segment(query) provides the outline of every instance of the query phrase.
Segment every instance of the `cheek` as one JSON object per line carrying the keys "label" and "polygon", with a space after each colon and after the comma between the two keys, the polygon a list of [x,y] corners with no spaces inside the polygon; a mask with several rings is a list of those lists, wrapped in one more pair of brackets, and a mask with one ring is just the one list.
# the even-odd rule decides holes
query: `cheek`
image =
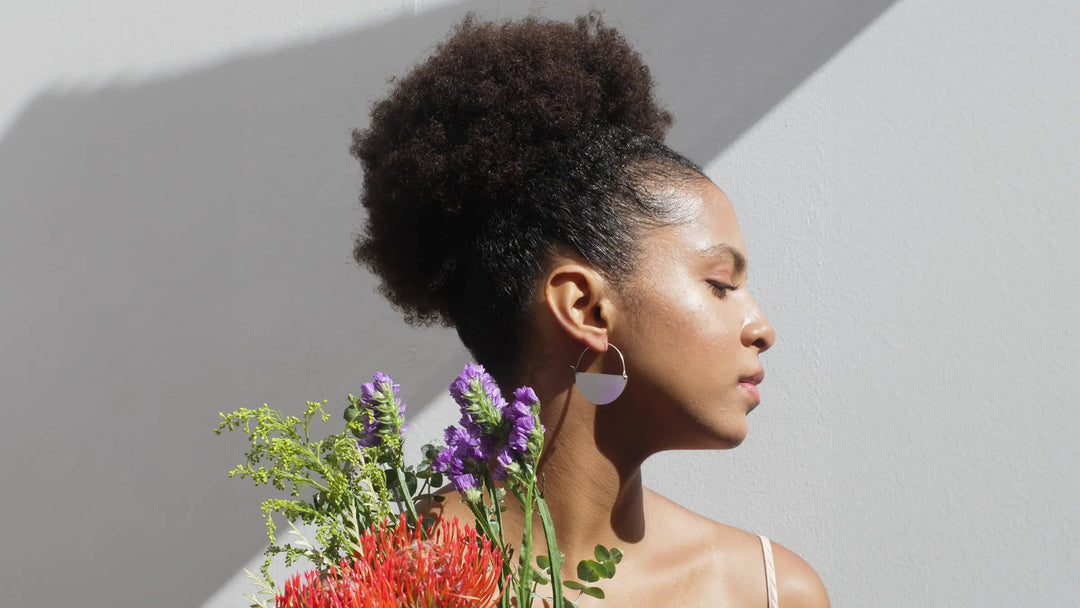
{"label": "cheek", "polygon": [[[713,366],[712,358],[728,349],[732,334],[720,302],[711,291],[690,281],[669,277],[658,277],[653,283],[653,289],[641,292],[632,311],[632,332],[636,350],[646,350],[653,366],[667,370],[693,368],[701,364]],[[655,289],[656,284],[668,287],[662,291]]]}
{"label": "cheek", "polygon": [[723,304],[710,290],[688,286],[677,293],[667,311],[668,317],[665,321],[665,330],[671,337],[675,345],[681,345],[680,350],[697,350],[702,357],[727,348],[731,335]]}

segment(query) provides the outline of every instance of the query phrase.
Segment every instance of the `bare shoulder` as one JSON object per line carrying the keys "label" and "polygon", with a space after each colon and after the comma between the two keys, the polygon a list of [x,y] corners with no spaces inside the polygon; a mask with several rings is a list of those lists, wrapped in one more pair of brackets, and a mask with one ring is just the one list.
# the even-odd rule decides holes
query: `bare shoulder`
{"label": "bare shoulder", "polygon": [[785,608],[829,608],[830,604],[825,587],[817,573],[807,562],[794,552],[777,543],[772,542],[777,578],[778,603]]}
{"label": "bare shoulder", "polygon": [[[738,606],[767,606],[763,548],[760,537],[755,534],[715,521],[693,512],[655,493],[651,498],[657,513],[666,515],[665,533],[695,549],[705,562],[704,566],[722,589],[714,589]],[[812,567],[797,554],[778,543],[771,542],[777,579],[779,605],[784,608],[829,608],[830,604],[826,590],[820,578]]]}

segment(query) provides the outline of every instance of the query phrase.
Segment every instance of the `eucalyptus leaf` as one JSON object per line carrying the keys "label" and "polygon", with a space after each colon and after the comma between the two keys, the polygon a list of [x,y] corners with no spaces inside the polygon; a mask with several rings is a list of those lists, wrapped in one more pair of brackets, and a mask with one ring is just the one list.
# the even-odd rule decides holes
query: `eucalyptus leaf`
{"label": "eucalyptus leaf", "polygon": [[609,552],[610,553],[611,561],[616,564],[620,563],[623,557],[623,554],[621,550],[617,548],[611,548]]}
{"label": "eucalyptus leaf", "polygon": [[610,561],[601,562],[600,567],[605,571],[601,576],[609,579],[613,577],[615,573],[615,564]]}
{"label": "eucalyptus leaf", "polygon": [[604,590],[597,586],[586,586],[585,589],[581,590],[585,595],[590,595],[598,599],[604,599]]}
{"label": "eucalyptus leaf", "polygon": [[591,560],[582,560],[577,567],[577,574],[579,579],[588,582],[596,582],[607,573],[598,562]]}
{"label": "eucalyptus leaf", "polygon": [[611,556],[607,548],[599,544],[595,546],[594,555],[597,561],[602,563],[611,560]]}
{"label": "eucalyptus leaf", "polygon": [[564,586],[570,589],[575,590],[581,591],[585,589],[585,585],[579,582],[575,581],[564,581]]}

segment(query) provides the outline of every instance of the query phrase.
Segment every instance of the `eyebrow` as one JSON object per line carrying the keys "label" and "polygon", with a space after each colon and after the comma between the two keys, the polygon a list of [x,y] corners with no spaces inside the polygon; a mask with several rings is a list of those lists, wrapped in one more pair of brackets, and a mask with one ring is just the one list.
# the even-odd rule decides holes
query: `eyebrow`
{"label": "eyebrow", "polygon": [[724,258],[729,256],[733,261],[736,274],[744,274],[747,264],[745,255],[737,249],[725,243],[721,243],[699,250],[700,254],[704,257],[715,258]]}

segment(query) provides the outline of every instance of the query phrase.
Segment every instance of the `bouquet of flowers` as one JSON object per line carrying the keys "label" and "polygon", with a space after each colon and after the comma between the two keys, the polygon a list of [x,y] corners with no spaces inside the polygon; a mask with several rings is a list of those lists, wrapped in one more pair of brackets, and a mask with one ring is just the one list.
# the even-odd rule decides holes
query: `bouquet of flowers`
{"label": "bouquet of flowers", "polygon": [[[301,416],[285,416],[265,405],[255,410],[244,408],[224,415],[216,433],[244,428],[251,446],[245,461],[228,473],[287,493],[262,502],[270,543],[260,575],[247,573],[260,590],[246,597],[260,608],[490,607],[531,606],[539,586],[550,586],[550,603],[556,608],[576,605],[582,594],[603,599],[603,591],[590,583],[612,577],[623,554],[616,548],[595,547],[594,558],[579,562],[576,580],[562,580],[563,555],[558,551],[554,525],[537,473],[545,432],[539,420],[539,401],[530,387],[518,388],[509,403],[481,365],[468,364],[448,389],[462,412],[459,424],[446,429],[443,443],[424,444],[418,466],[404,464],[403,449],[407,427],[398,384],[379,371],[357,396],[349,395],[343,431],[315,440],[311,437],[313,419],[329,420],[321,402],[308,402]],[[443,502],[446,484],[458,492],[475,518],[475,528],[455,520],[419,515],[415,504]],[[290,577],[283,590],[276,587],[268,572],[273,559],[282,554],[288,567],[305,558],[313,568]],[[524,530],[517,548],[504,535],[502,515],[509,508],[523,509]],[[287,520],[294,540],[281,544],[276,535],[275,513]],[[533,550],[533,517],[538,514],[546,546]],[[316,528],[314,542],[303,536],[295,522]],[[573,600],[565,595],[563,588],[578,592]]]}

